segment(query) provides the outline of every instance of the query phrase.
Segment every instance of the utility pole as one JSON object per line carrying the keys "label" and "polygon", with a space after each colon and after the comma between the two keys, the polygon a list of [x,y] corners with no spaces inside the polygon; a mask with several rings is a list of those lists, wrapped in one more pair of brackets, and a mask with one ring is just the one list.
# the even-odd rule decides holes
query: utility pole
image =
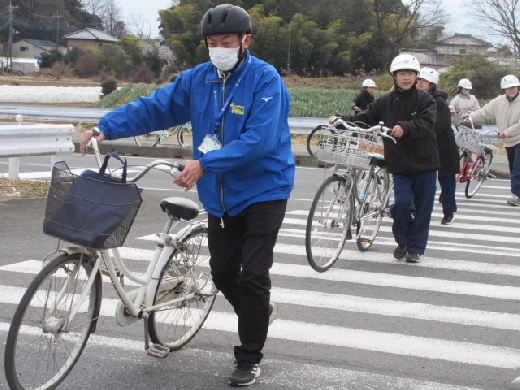
{"label": "utility pole", "polygon": [[290,55],[291,37],[291,33],[292,27],[290,23],[288,26],[288,46],[287,65],[287,77],[291,76],[290,75]]}
{"label": "utility pole", "polygon": [[8,46],[9,64],[9,68],[12,76],[13,67],[12,66],[12,50],[13,30],[13,24],[12,26],[13,20],[12,12],[13,10],[12,1],[10,0],[9,9],[9,21],[8,42]]}
{"label": "utility pole", "polygon": [[8,41],[8,50],[9,62],[8,67],[10,70],[12,76],[13,70],[13,59],[12,55],[13,27],[13,20],[14,22],[13,14],[13,10],[17,8],[12,6],[12,0],[10,0],[9,5],[9,20]]}
{"label": "utility pole", "polygon": [[59,21],[62,16],[63,15],[59,15],[59,11],[57,11],[56,14],[57,23],[56,38],[56,46],[58,46],[59,34]]}

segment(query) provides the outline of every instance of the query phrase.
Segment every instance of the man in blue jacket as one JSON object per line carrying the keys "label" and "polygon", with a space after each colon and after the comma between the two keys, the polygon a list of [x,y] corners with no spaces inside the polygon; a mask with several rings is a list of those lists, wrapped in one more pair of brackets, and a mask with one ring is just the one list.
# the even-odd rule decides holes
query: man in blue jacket
{"label": "man in blue jacket", "polygon": [[[273,67],[251,55],[248,49],[252,39],[251,18],[244,9],[228,4],[222,4],[208,10],[202,20],[202,33],[208,48],[210,61],[180,73],[174,82],[158,89],[150,95],[108,113],[99,121],[100,141],[139,135],[191,121],[193,130],[193,160],[186,161],[185,168],[173,182],[189,190],[197,185],[200,200],[208,214],[208,243],[211,256],[210,264],[214,283],[231,304],[238,317],[238,331],[241,345],[235,346],[234,353],[237,364],[229,379],[230,385],[251,385],[260,374],[259,365],[269,325],[276,315],[276,306],[270,302],[271,283],[269,273],[273,263],[273,250],[285,212],[287,200],[293,187],[295,170],[288,123],[290,97],[280,76]],[[93,131],[86,131],[81,144],[82,153]]]}

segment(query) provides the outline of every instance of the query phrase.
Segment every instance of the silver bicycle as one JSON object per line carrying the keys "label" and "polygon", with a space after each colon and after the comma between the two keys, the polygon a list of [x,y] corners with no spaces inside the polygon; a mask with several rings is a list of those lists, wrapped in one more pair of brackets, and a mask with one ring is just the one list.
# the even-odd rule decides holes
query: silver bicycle
{"label": "silver bicycle", "polygon": [[378,233],[383,216],[387,214],[393,184],[389,174],[385,167],[382,147],[378,142],[378,137],[386,137],[396,141],[386,133],[391,130],[381,124],[367,129],[340,120],[341,124],[346,130],[332,135],[322,135],[321,146],[317,153],[318,159],[332,165],[332,175],[322,183],[315,196],[308,215],[305,240],[307,259],[312,268],[319,272],[325,272],[335,263],[343,249],[346,240],[352,239],[352,225],[356,227],[356,241],[359,251],[367,251],[372,245]]}
{"label": "silver bicycle", "polygon": [[[145,335],[144,345],[148,355],[158,358],[166,358],[170,352],[181,348],[192,339],[202,326],[212,308],[217,292],[210,274],[207,241],[207,224],[203,221],[193,221],[199,214],[198,204],[185,198],[171,197],[161,201],[160,206],[167,216],[165,224],[158,236],[154,251],[144,276],[128,268],[122,258],[119,248],[97,250],[76,245],[58,246],[58,253],[53,259],[51,254],[44,260],[42,269],[28,287],[17,308],[7,336],[4,359],[5,374],[11,390],[43,390],[56,388],[66,377],[79,359],[91,333],[95,332],[100,313],[102,297],[102,275],[107,275],[120,300],[114,314],[118,325],[130,325],[142,319],[144,325]],[[171,161],[156,160],[141,169],[135,177],[127,179],[127,182],[136,182],[152,169],[162,169],[174,174],[181,165]],[[101,166],[101,159],[96,139],[92,138],[91,144],[97,161]],[[54,175],[50,187],[63,185]],[[125,279],[129,279],[136,288],[129,290],[125,285]]]}

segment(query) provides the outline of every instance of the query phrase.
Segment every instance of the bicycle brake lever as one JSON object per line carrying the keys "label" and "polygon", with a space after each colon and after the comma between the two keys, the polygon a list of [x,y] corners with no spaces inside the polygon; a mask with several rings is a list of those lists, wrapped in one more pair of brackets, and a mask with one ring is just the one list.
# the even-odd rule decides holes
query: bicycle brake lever
{"label": "bicycle brake lever", "polygon": [[177,164],[177,165],[171,168],[171,172],[170,172],[173,177],[176,178],[179,173],[183,171],[185,167],[184,164]]}

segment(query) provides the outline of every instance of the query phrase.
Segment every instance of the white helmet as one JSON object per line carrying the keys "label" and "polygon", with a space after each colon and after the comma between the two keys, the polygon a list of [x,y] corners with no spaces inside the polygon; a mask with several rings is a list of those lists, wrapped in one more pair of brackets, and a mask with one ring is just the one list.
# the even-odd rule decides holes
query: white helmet
{"label": "white helmet", "polygon": [[469,79],[464,78],[459,81],[458,86],[463,88],[466,89],[471,90],[472,88],[472,84]]}
{"label": "white helmet", "polygon": [[394,58],[390,66],[390,73],[392,74],[400,70],[412,70],[419,74],[420,69],[420,65],[416,57],[409,54],[400,54]]}
{"label": "white helmet", "polygon": [[365,79],[363,82],[362,87],[375,87],[373,88],[377,87],[375,83],[372,79]]}
{"label": "white helmet", "polygon": [[519,86],[520,86],[520,82],[518,78],[516,76],[512,75],[507,75],[501,79],[501,85],[500,83],[501,89],[505,89],[510,87]]}
{"label": "white helmet", "polygon": [[434,69],[432,68],[426,67],[421,69],[418,78],[420,78],[426,80],[431,83],[438,84],[439,76],[438,72]]}

